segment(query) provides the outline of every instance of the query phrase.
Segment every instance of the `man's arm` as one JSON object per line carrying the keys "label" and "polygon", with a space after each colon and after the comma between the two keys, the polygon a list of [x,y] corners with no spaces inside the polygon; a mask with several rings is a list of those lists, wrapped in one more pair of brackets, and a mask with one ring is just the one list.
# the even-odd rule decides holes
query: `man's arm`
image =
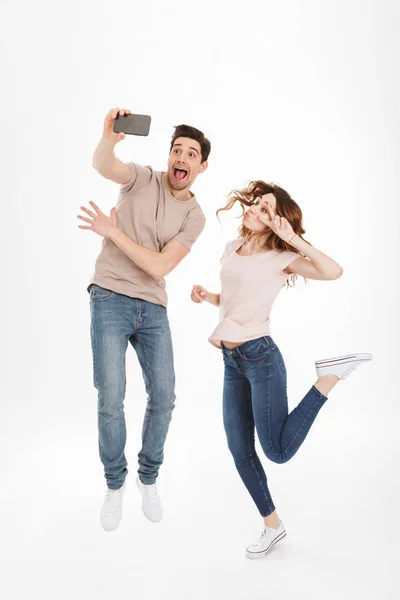
{"label": "man's arm", "polygon": [[93,155],[93,166],[98,172],[102,176],[119,184],[126,184],[130,180],[132,173],[130,167],[115,156],[114,149],[117,143],[125,138],[125,133],[116,134],[113,130],[114,121],[117,115],[130,114],[130,109],[111,109],[106,117],[104,122],[103,135]]}
{"label": "man's arm", "polygon": [[109,239],[131,260],[144,271],[157,280],[161,279],[173,270],[183,259],[189,252],[188,248],[178,241],[174,239],[167,243],[160,252],[154,251],[144,247],[133,240],[119,229],[115,229]]}
{"label": "man's arm", "polygon": [[119,228],[113,228],[109,237],[114,243],[121,250],[136,264],[155,279],[162,279],[176,267],[190,251],[193,244],[203,229],[205,224],[205,219],[201,211],[196,211],[188,219],[181,231],[162,248],[161,252],[153,251],[142,246],[123,233]]}
{"label": "man's arm", "polygon": [[81,209],[87,216],[78,215],[79,219],[88,225],[79,225],[79,228],[90,230],[110,240],[133,262],[152,277],[157,280],[161,279],[173,270],[189,252],[192,245],[204,226],[203,220],[195,219],[189,222],[183,230],[174,238],[164,246],[161,252],[154,251],[140,245],[120,230],[117,225],[116,208],[112,208],[108,218],[94,202],[89,202],[94,212],[81,205]]}

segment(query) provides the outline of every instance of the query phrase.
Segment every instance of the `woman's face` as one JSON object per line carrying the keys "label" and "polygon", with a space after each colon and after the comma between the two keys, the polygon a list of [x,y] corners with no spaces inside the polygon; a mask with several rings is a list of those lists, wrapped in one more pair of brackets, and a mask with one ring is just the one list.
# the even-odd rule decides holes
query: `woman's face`
{"label": "woman's face", "polygon": [[246,228],[255,233],[261,233],[265,232],[267,228],[264,223],[260,222],[257,218],[258,213],[269,216],[268,205],[276,213],[276,199],[273,193],[268,193],[261,197],[256,199],[252,206],[250,206],[244,214],[242,222]]}

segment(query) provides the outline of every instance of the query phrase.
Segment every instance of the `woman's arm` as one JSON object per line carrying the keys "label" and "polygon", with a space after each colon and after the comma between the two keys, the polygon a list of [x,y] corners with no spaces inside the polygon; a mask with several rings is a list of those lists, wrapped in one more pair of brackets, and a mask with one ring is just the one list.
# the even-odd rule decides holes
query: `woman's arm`
{"label": "woman's arm", "polygon": [[320,280],[333,280],[337,279],[342,275],[343,271],[342,267],[331,258],[307,243],[295,234],[290,241],[290,245],[300,251],[306,256],[296,259],[285,269],[284,273],[293,273],[309,279]]}
{"label": "woman's arm", "polygon": [[292,262],[284,271],[286,273],[293,273],[310,279],[321,280],[333,280],[338,278],[342,275],[343,271],[342,267],[332,259],[315,248],[303,240],[294,232],[292,227],[286,218],[276,215],[270,206],[268,206],[269,215],[258,215],[257,218],[271,229],[284,241],[300,251],[306,257],[300,257]]}
{"label": "woman's arm", "polygon": [[191,294],[191,300],[197,303],[201,303],[204,301],[208,302],[213,305],[219,307],[220,303],[220,294],[217,294],[209,292],[203,287],[199,285],[194,285]]}

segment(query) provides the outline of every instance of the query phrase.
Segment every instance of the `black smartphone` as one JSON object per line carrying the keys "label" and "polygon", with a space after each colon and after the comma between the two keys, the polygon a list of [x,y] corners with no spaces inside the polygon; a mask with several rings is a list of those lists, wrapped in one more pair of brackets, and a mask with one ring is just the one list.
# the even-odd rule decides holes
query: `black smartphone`
{"label": "black smartphone", "polygon": [[128,114],[122,115],[118,114],[114,122],[113,131],[117,133],[123,132],[123,133],[131,135],[146,136],[149,134],[151,119],[151,117],[147,115],[132,114]]}

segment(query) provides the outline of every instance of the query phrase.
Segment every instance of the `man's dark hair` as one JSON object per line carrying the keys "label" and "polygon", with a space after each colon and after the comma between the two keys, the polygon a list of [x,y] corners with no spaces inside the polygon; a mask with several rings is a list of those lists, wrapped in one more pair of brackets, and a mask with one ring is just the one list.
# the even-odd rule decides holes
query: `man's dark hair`
{"label": "man's dark hair", "polygon": [[203,132],[189,125],[182,124],[175,127],[175,131],[172,137],[170,151],[171,152],[174,144],[177,138],[182,137],[189,138],[194,140],[198,142],[201,148],[202,163],[207,160],[211,150],[211,144],[209,140],[205,137]]}

